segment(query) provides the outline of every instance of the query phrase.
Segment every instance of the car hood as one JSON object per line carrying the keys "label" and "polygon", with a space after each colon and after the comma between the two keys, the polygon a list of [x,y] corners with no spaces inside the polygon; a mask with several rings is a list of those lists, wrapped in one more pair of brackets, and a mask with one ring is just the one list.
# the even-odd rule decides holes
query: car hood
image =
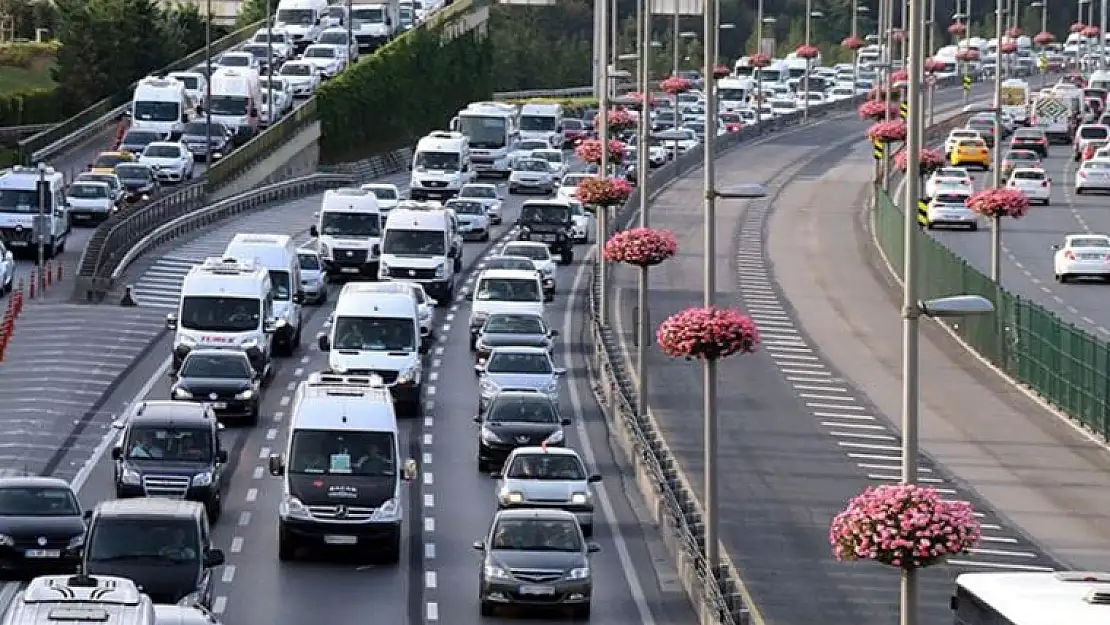
{"label": "car hood", "polygon": [[174,166],[182,164],[182,159],[178,158],[148,157],[142,157],[139,163],[156,167],[163,167]]}
{"label": "car hood", "polygon": [[543,389],[550,385],[555,379],[554,375],[550,374],[494,373],[485,373],[484,377],[498,386],[501,390],[522,389]]}
{"label": "car hood", "polygon": [[325,68],[334,66],[338,63],[337,59],[322,58],[314,57],[305,57],[303,60],[318,68]]}
{"label": "car hood", "polygon": [[45,537],[50,538],[72,538],[85,532],[85,524],[80,516],[37,516],[33,517],[21,516],[1,516],[0,521],[0,533],[18,539]]}
{"label": "car hood", "polygon": [[561,425],[554,423],[486,422],[483,423],[483,427],[505,441],[520,445],[540,445],[553,434],[561,429]]}
{"label": "car hood", "polygon": [[121,183],[124,189],[131,190],[136,190],[149,188],[153,186],[153,182],[145,180],[136,180],[122,179]]}
{"label": "car hood", "polygon": [[67,197],[66,200],[71,207],[84,208],[88,207],[95,208],[107,208],[111,206],[112,202],[111,198],[77,198]]}
{"label": "car hood", "polygon": [[106,575],[130,578],[146,594],[150,595],[154,603],[167,604],[174,604],[196,590],[201,580],[202,572],[199,561],[182,563],[158,560],[131,560],[133,561],[108,562],[86,561],[84,572],[91,575]]}
{"label": "car hood", "polygon": [[522,551],[512,550],[490,550],[489,559],[498,566],[508,569],[540,569],[568,571],[574,568],[579,568],[587,565],[586,556],[581,552]]}
{"label": "car hood", "polygon": [[211,464],[207,462],[186,462],[175,460],[138,459],[127,457],[123,462],[145,475],[164,475],[193,476],[211,470]]}
{"label": "car hood", "polygon": [[505,491],[514,492],[520,492],[525,500],[551,502],[568,502],[574,493],[586,493],[588,489],[586,480],[549,480],[519,479],[505,478],[502,485]]}

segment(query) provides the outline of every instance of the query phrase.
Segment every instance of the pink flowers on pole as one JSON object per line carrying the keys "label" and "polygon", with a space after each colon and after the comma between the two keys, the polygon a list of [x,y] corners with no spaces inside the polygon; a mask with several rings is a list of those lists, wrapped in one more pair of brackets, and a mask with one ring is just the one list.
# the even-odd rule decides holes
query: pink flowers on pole
{"label": "pink flowers on pole", "polygon": [[1074,22],[1069,27],[1069,31],[1073,33],[1082,32],[1086,28],[1086,24],[1079,22]]}
{"label": "pink flowers on pole", "polygon": [[820,54],[819,49],[812,45],[804,44],[797,47],[795,51],[798,58],[809,60],[817,58]]}
{"label": "pink flowers on pole", "polygon": [[618,232],[611,236],[604,246],[603,253],[605,260],[612,262],[624,263],[641,267],[648,267],[657,265],[677,254],[678,248],[675,237],[670,231],[647,228],[635,228]]}
{"label": "pink flowers on pole", "polygon": [[[610,109],[607,116],[608,126],[608,130],[610,134],[618,134],[635,128],[637,124],[637,118],[628,111],[621,109]],[[600,128],[601,117],[599,115],[594,118],[595,128]]]}
{"label": "pink flowers on pole", "polygon": [[834,518],[830,527],[829,538],[835,557],[841,561],[870,560],[904,569],[918,569],[940,563],[950,556],[964,553],[978,545],[981,539],[981,526],[968,502],[943,500],[935,489],[915,485],[897,484],[869,488],[849,501],[847,508]]}
{"label": "pink flowers on pole", "polygon": [[1005,30],[1005,35],[1010,38],[1014,38],[1015,39],[1022,36],[1023,32],[1021,28],[1017,27],[1013,27]]}
{"label": "pink flowers on pole", "polygon": [[[638,103],[642,105],[644,96],[642,92],[634,91],[627,94],[631,99]],[[648,97],[648,103],[650,107],[655,104],[656,99],[653,95],[649,94]]]}
{"label": "pink flowers on pole", "polygon": [[660,89],[666,93],[673,95],[677,95],[689,91],[692,87],[692,82],[682,77],[672,76],[663,80],[660,84]]}
{"label": "pink flowers on pole", "polygon": [[898,107],[896,103],[892,103],[888,106],[885,100],[868,100],[862,104],[856,109],[860,119],[866,120],[869,119],[878,122],[884,120],[888,117],[893,117],[898,115]]}
{"label": "pink flowers on pole", "polygon": [[[600,165],[602,160],[602,144],[600,139],[588,139],[580,142],[575,149],[575,154],[583,161],[590,164]],[[615,139],[609,139],[608,143],[610,155],[610,162],[619,162],[623,157],[625,150],[625,144]]]}
{"label": "pink flowers on pole", "polygon": [[633,190],[631,185],[625,180],[621,178],[605,177],[595,177],[583,181],[576,189],[576,196],[578,200],[589,206],[595,206],[610,207],[620,205],[627,201]]}
{"label": "pink flowers on pole", "polygon": [[958,50],[956,54],[956,58],[958,61],[969,62],[979,60],[980,55],[977,49],[968,49]]}
{"label": "pink flowers on pole", "polygon": [[721,64],[717,64],[714,68],[713,75],[715,79],[721,79],[725,78],[730,75],[731,71],[726,65]]}
{"label": "pink flowers on pole", "polygon": [[866,45],[865,41],[861,38],[857,36],[851,36],[842,40],[840,46],[853,52],[858,50]]}
{"label": "pink flowers on pole", "polygon": [[883,142],[885,143],[905,141],[907,133],[907,127],[905,122],[901,120],[893,120],[873,124],[867,131],[867,135],[870,140]]}
{"label": "pink flowers on pole", "polygon": [[[928,176],[945,165],[945,159],[943,154],[936,150],[924,148],[919,151],[919,175],[924,176]],[[898,170],[905,172],[908,165],[908,154],[904,149],[895,155],[895,164]]]}
{"label": "pink flowers on pole", "polygon": [[933,73],[943,71],[946,67],[946,63],[938,59],[933,58],[929,58],[924,61],[924,66],[923,68],[926,73]]}
{"label": "pink flowers on pole", "polygon": [[985,217],[992,218],[1009,217],[1019,219],[1026,214],[1030,206],[1029,198],[1019,190],[1007,188],[996,188],[979,191],[966,200],[966,205],[974,212]]}
{"label": "pink flowers on pole", "polygon": [[1084,27],[1081,32],[1084,37],[1091,38],[1098,37],[1100,33],[1100,28],[1097,26],[1090,25]]}
{"label": "pink flowers on pole", "polygon": [[1000,51],[1004,54],[1013,54],[1017,52],[1017,44],[1013,42],[1007,41],[1002,43],[999,47]]}
{"label": "pink flowers on pole", "polygon": [[772,60],[770,56],[764,53],[756,53],[748,57],[748,62],[751,67],[762,68],[769,66]]}
{"label": "pink flowers on pole", "polygon": [[1053,33],[1047,31],[1043,31],[1034,36],[1034,43],[1039,46],[1045,46],[1055,42],[1056,39]]}
{"label": "pink flowers on pole", "polygon": [[889,75],[889,84],[892,86],[897,86],[908,82],[908,73],[902,69],[897,71],[893,72]]}
{"label": "pink flowers on pole", "polygon": [[966,32],[967,28],[965,24],[961,23],[952,23],[947,29],[950,34],[957,35],[962,35]]}
{"label": "pink flowers on pole", "polygon": [[712,307],[703,308],[695,307],[671,315],[657,328],[656,339],[662,352],[668,357],[705,360],[718,360],[739,353],[751,353],[756,351],[760,341],[758,329],[751,319],[735,310]]}

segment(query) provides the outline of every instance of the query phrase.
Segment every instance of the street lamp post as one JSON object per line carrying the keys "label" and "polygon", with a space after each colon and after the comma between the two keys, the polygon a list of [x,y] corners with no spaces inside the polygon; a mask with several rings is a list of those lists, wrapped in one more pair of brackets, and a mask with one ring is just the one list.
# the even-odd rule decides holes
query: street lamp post
{"label": "street lamp post", "polygon": [[680,68],[680,53],[679,49],[680,33],[680,0],[671,0],[673,3],[673,21],[672,44],[673,50],[672,75],[677,76]]}
{"label": "street lamp post", "polygon": [[354,39],[353,31],[352,0],[347,0],[346,5],[346,14],[344,20],[344,24],[347,30],[348,57],[352,56],[352,46],[354,51],[358,51],[358,44]]}
{"label": "street lamp post", "polygon": [[46,175],[48,167],[44,162],[39,162],[37,166],[38,177],[38,209],[37,218],[32,230],[36,240],[37,250],[38,275],[41,281],[45,265],[45,251],[47,227],[47,200],[50,190],[46,182]]}
{"label": "street lamp post", "polygon": [[[812,10],[812,0],[806,0],[805,41],[807,47],[811,45],[812,21],[815,18],[821,18],[825,15],[821,12]],[[812,59],[806,57],[806,73],[803,78],[804,86],[803,120],[808,120],[810,88],[810,73],[812,65]]]}
{"label": "street lamp post", "polygon": [[[996,33],[997,41],[995,59],[994,94],[993,100],[994,116],[994,144],[992,182],[992,186],[997,189],[1002,187],[1001,171],[1002,139],[1001,115],[1002,55],[1001,45],[1004,34],[1004,17],[1003,0],[996,0]],[[991,279],[997,284],[1001,284],[1001,264],[1000,260],[1001,244],[1001,228],[999,219],[991,219],[991,242],[990,263]]]}
{"label": "street lamp post", "polygon": [[[599,136],[601,140],[601,163],[600,176],[608,176],[610,155],[608,131],[609,87],[609,54],[608,1],[601,0],[595,3],[596,19],[595,23],[598,31],[598,47],[596,55],[600,63],[600,84],[598,88],[599,104]],[[602,295],[598,300],[598,316],[602,327],[608,323],[607,290],[607,265],[603,257],[599,255],[597,262],[599,274],[598,280]],[[597,210],[597,242],[603,246],[608,233],[607,210],[604,206]]]}
{"label": "street lamp post", "polygon": [[[869,11],[868,7],[859,4],[858,0],[854,5],[851,23],[851,37],[854,39],[859,37],[859,18],[860,14],[865,14]],[[853,53],[853,95],[858,86],[859,56],[859,49],[856,49]]]}
{"label": "street lamp post", "polygon": [[[763,109],[762,109],[764,97],[762,86],[762,68],[756,67],[756,74],[757,85],[756,98],[757,96],[756,104],[757,108],[756,112],[758,121],[762,122]],[[756,53],[762,53],[763,28],[764,24],[772,27],[778,20],[774,17],[760,17],[757,27],[757,46],[760,46]],[[760,12],[763,5],[761,0],[760,5]]]}
{"label": "street lamp post", "polygon": [[1040,25],[1041,23],[1040,32],[1047,32],[1047,11],[1046,2],[1039,0],[1030,4],[1030,8],[1035,8],[1040,9]]}
{"label": "street lamp post", "polygon": [[211,92],[212,70],[211,37],[212,11],[212,0],[206,0],[205,25],[205,57],[206,77],[204,110],[206,119],[205,126],[206,141],[205,146],[205,167],[212,167],[212,145]]}
{"label": "street lamp post", "polygon": [[[273,97],[273,68],[274,64],[272,38],[273,34],[272,26],[274,21],[271,18],[271,5],[269,0],[265,0],[265,16],[267,32],[267,67],[266,71],[267,75],[267,126],[272,126],[274,122],[275,110],[275,105]],[[349,59],[350,55],[349,40],[347,54]]]}

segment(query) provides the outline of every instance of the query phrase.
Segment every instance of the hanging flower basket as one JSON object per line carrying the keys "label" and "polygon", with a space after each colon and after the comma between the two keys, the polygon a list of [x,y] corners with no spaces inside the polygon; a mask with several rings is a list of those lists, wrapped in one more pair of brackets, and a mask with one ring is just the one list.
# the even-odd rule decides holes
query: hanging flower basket
{"label": "hanging flower basket", "polygon": [[659,85],[661,90],[666,93],[673,95],[677,95],[689,91],[692,87],[692,82],[682,77],[672,76],[663,80]]}
{"label": "hanging flower basket", "polygon": [[[600,139],[588,139],[582,141],[576,146],[575,151],[576,156],[583,161],[589,164],[600,165],[602,160],[602,153],[603,147]],[[619,163],[623,157],[625,152],[625,144],[618,140],[614,139],[610,139],[608,143],[610,155],[609,161],[613,163]]]}
{"label": "hanging flower basket", "polygon": [[897,88],[906,85],[908,82],[908,73],[903,70],[899,70],[890,74],[888,80],[890,87]]}
{"label": "hanging flower basket", "polygon": [[904,40],[905,36],[904,32],[900,29],[895,29],[891,31],[891,39],[896,42],[900,42]]}
{"label": "hanging flower basket", "polygon": [[610,207],[620,205],[627,201],[633,190],[632,186],[623,178],[605,177],[595,177],[587,179],[580,183],[576,190],[576,198],[584,204],[593,207]]}
{"label": "hanging flower basket", "polygon": [[671,231],[648,228],[635,228],[615,233],[606,243],[603,250],[604,258],[608,261],[628,264],[643,267],[648,267],[657,265],[677,254],[678,249],[675,237]]}
{"label": "hanging flower basket", "polygon": [[[623,109],[610,109],[606,117],[608,124],[608,132],[612,135],[619,134],[634,129],[637,125],[638,121],[636,117],[629,112]],[[601,116],[597,115],[594,119],[595,129],[600,129]]]}
{"label": "hanging flower basket", "polygon": [[943,71],[946,67],[946,63],[934,58],[929,58],[924,61],[924,66],[923,68],[926,73],[933,73]]}
{"label": "hanging flower basket", "polygon": [[[637,103],[641,105],[643,104],[643,93],[638,91],[628,92],[627,96],[633,100]],[[649,94],[648,98],[648,102],[649,106],[653,106],[656,102],[656,98],[652,95]]]}
{"label": "hanging flower basket", "polygon": [[1086,28],[1086,24],[1079,22],[1074,22],[1069,27],[1069,32],[1075,33],[1078,32],[1082,32]]}
{"label": "hanging flower basket", "polygon": [[1003,42],[999,47],[1002,54],[1013,54],[1017,52],[1017,47],[1016,43],[1010,42]]}
{"label": "hanging flower basket", "polygon": [[748,317],[735,310],[712,307],[704,308],[690,308],[670,316],[658,328],[656,334],[657,343],[664,354],[676,358],[680,357],[689,360],[718,360],[739,353],[751,353],[757,350],[760,340],[756,324]]}
{"label": "hanging flower basket", "polygon": [[969,62],[978,60],[981,57],[977,49],[965,49],[956,51],[956,60],[964,62]]}
{"label": "hanging flower basket", "polygon": [[1043,31],[1034,36],[1034,43],[1039,46],[1046,46],[1056,41],[1055,36],[1051,32]]}
{"label": "hanging flower basket", "polygon": [[1005,33],[1007,37],[1015,39],[1022,36],[1023,32],[1021,28],[1017,27],[1006,29]]}
{"label": "hanging flower basket", "polygon": [[873,141],[879,141],[884,143],[899,142],[905,141],[907,133],[907,127],[905,122],[901,120],[893,120],[873,124],[867,131],[867,137]]}
{"label": "hanging flower basket", "polygon": [[795,51],[796,56],[801,59],[810,60],[817,58],[820,54],[820,50],[815,46],[803,44],[797,47]]}
{"label": "hanging flower basket", "polygon": [[731,70],[727,66],[722,64],[719,64],[714,67],[713,74],[714,78],[719,80],[727,77],[731,74]]}
{"label": "hanging flower basket", "polygon": [[772,60],[770,56],[764,53],[755,53],[748,58],[748,65],[755,68],[764,68],[769,66]]}
{"label": "hanging flower basket", "polygon": [[981,539],[981,525],[974,515],[971,505],[965,501],[944,500],[935,489],[916,485],[899,484],[871,487],[850,500],[846,509],[833,518],[828,536],[835,556],[840,561],[870,560],[904,569],[919,569],[943,562],[947,557],[965,553],[979,544]]}
{"label": "hanging flower basket", "polygon": [[875,99],[866,101],[857,108],[857,112],[860,118],[864,120],[872,120],[876,122],[882,121],[890,117],[896,117],[898,114],[898,106],[893,102],[888,106],[884,99]]}
{"label": "hanging flower basket", "polygon": [[1029,198],[1019,190],[1006,188],[994,188],[978,192],[967,199],[966,204],[972,211],[985,217],[993,218],[1010,217],[1016,219],[1022,218],[1027,212],[1030,206]]}
{"label": "hanging flower basket", "polygon": [[1099,36],[1100,30],[1098,26],[1092,26],[1087,26],[1082,29],[1081,34],[1085,37],[1090,38],[1094,38]]}
{"label": "hanging flower basket", "polygon": [[866,42],[861,38],[857,36],[851,36],[842,40],[840,46],[853,52],[857,51],[866,45]]}
{"label": "hanging flower basket", "polygon": [[963,35],[967,30],[967,26],[962,23],[952,23],[947,29],[950,34],[957,35]]}
{"label": "hanging flower basket", "polygon": [[[926,176],[930,175],[937,170],[945,166],[945,156],[940,152],[932,149],[924,148],[919,151],[919,176]],[[908,151],[902,150],[895,155],[895,165],[899,171],[905,172],[908,164]]]}

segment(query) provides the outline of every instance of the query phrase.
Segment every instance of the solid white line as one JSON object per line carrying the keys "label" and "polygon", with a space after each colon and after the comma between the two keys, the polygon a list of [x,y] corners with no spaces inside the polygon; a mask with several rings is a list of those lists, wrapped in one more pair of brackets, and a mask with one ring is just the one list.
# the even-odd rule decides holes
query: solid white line
{"label": "solid white line", "polygon": [[972,554],[995,555],[1000,556],[1026,558],[1037,558],[1039,554],[1028,552],[1012,551],[1004,550],[982,549],[972,548],[967,551]]}
{"label": "solid white line", "polygon": [[1029,565],[1010,564],[961,560],[950,560],[946,562],[951,565],[970,567],[977,567],[997,569],[1040,572],[1054,572],[1055,568]]}
{"label": "solid white line", "polygon": [[847,419],[851,420],[870,421],[876,420],[874,416],[863,414],[852,414],[832,412],[814,411],[813,415],[820,418]]}

